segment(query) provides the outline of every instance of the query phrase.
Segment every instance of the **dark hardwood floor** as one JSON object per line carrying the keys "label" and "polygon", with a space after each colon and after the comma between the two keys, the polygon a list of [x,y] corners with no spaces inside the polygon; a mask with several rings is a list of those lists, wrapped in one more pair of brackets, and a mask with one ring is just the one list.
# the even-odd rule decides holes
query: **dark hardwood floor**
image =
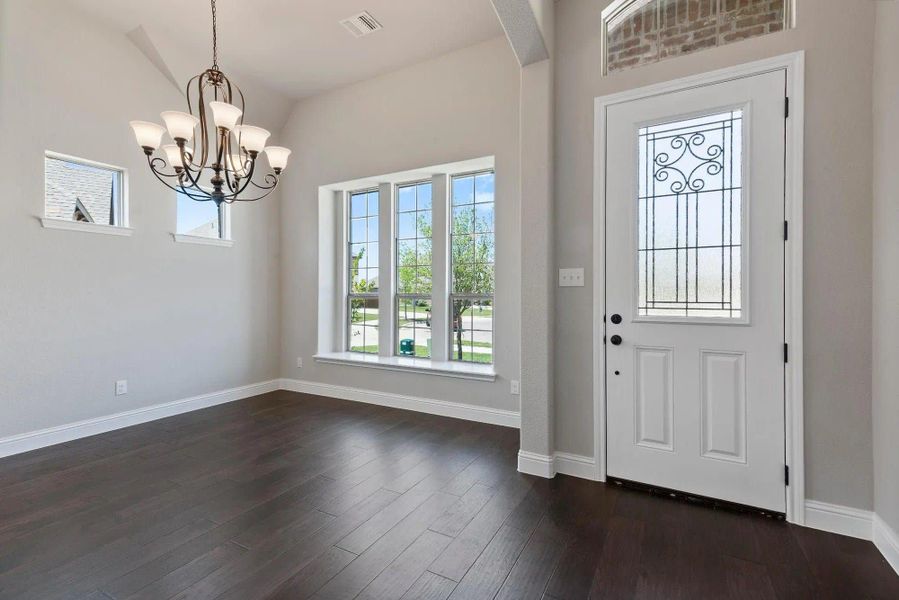
{"label": "dark hardwood floor", "polygon": [[899,580],[871,543],[792,526],[768,518],[730,513],[568,477],[544,480],[516,473],[518,434],[515,430],[287,392],[278,392],[0,460],[0,598],[17,600],[167,598],[387,599],[670,598],[899,599]]}

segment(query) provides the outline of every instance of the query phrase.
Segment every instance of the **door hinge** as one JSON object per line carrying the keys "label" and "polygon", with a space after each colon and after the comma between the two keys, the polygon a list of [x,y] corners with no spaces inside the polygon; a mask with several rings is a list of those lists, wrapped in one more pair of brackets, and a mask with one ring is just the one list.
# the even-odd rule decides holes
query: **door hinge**
{"label": "door hinge", "polygon": [[784,223],[784,232],[783,230],[784,241],[787,241],[789,238],[789,232],[788,221],[785,220]]}
{"label": "door hinge", "polygon": [[789,117],[790,109],[789,97],[785,97],[784,113],[785,119]]}
{"label": "door hinge", "polygon": [[789,471],[789,465],[784,465],[784,482],[786,486],[790,486]]}
{"label": "door hinge", "polygon": [[789,354],[788,343],[784,343],[783,346],[783,354],[784,362],[787,363],[789,362]]}

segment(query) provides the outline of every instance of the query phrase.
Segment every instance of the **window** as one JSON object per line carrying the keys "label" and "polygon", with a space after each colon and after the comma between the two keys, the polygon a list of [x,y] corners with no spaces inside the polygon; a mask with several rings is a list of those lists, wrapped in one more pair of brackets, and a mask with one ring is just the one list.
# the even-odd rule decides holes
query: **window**
{"label": "window", "polygon": [[451,182],[451,273],[450,306],[450,360],[483,363],[493,363],[493,329],[495,244],[494,225],[494,171],[453,176]]}
{"label": "window", "polygon": [[371,354],[378,354],[379,350],[379,233],[379,193],[377,189],[349,193],[348,206],[348,262],[347,266],[349,327],[348,334],[348,349],[352,352]]}
{"label": "window", "polygon": [[638,316],[742,319],[743,276],[741,244],[743,224],[742,197],[742,110],[721,113],[641,128],[638,132],[639,145],[638,252]]}
{"label": "window", "polygon": [[602,22],[604,47],[603,58],[604,74],[617,71],[712,47],[780,31],[791,24],[792,0],[618,0],[612,3],[602,12]]}
{"label": "window", "polygon": [[45,217],[49,219],[103,225],[127,227],[127,218],[124,199],[124,173],[122,169],[85,160],[47,152],[45,156]]}
{"label": "window", "polygon": [[396,355],[431,358],[432,231],[432,185],[431,181],[396,186],[396,239],[395,243],[396,261],[396,314],[397,340]]}
{"label": "window", "polygon": [[177,192],[176,205],[177,235],[227,240],[230,239],[229,214],[230,205],[224,203],[218,207],[213,201],[196,201],[181,192]]}
{"label": "window", "polygon": [[[495,235],[494,230],[494,158],[483,157],[450,164],[422,168],[320,187],[320,215],[319,266],[326,275],[330,268],[342,284],[337,295],[327,280],[319,289],[319,331],[317,361],[361,365],[371,368],[399,369],[481,380],[493,380]],[[337,243],[331,232],[341,237]]]}

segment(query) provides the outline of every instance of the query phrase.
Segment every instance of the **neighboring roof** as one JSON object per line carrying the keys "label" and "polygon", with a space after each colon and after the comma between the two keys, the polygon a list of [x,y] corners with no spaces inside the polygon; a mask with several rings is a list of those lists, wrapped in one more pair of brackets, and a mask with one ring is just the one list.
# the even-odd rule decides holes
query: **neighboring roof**
{"label": "neighboring roof", "polygon": [[72,220],[76,219],[76,212],[80,212],[86,220],[96,223],[107,224],[114,224],[112,207],[114,200],[116,172],[86,165],[66,161],[48,156],[45,160],[45,216],[53,218]]}

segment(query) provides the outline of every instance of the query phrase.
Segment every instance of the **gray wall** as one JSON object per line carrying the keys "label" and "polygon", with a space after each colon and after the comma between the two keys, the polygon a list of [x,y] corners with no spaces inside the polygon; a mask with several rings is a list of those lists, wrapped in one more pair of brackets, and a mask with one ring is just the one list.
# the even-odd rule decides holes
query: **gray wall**
{"label": "gray wall", "polygon": [[[153,178],[127,124],[130,119],[158,120],[161,109],[182,109],[185,100],[124,36],[114,33],[58,1],[3,2],[0,8],[0,71],[3,83],[0,95],[1,161],[5,195],[0,205],[0,305],[0,438],[270,379],[277,376],[278,330],[278,198],[250,206],[235,206],[232,215],[234,248],[209,247],[174,243],[175,197]],[[43,213],[43,153],[47,149],[126,167],[129,171],[132,238],[44,229],[37,220]],[[114,397],[115,380],[128,379],[129,394]]]}
{"label": "gray wall", "polygon": [[895,166],[896,144],[899,137],[899,21],[899,5],[894,2],[879,2],[876,11],[874,97],[874,281],[873,316],[874,321],[873,360],[874,494],[875,513],[899,533],[899,451],[896,444],[899,439],[899,314],[896,309],[899,304],[899,173]]}
{"label": "gray wall", "polygon": [[[592,268],[593,98],[602,95],[803,49],[807,50],[805,169],[805,338],[806,490],[808,498],[866,509],[872,508],[871,387],[871,248],[872,68],[874,3],[867,0],[799,0],[798,28],[603,77],[600,73],[600,14],[607,0],[562,0],[556,3],[556,266],[585,266],[589,274]],[[556,299],[555,434],[557,450],[592,456],[592,344],[591,325],[592,283],[588,274],[587,287],[560,289]]]}
{"label": "gray wall", "polygon": [[[294,149],[291,169],[283,187],[282,337],[281,375],[286,377],[518,411],[518,398],[509,394],[509,379],[518,379],[519,361],[520,269],[519,258],[519,144],[518,137],[519,67],[505,38],[497,38],[402,70],[298,102],[285,128],[285,144]],[[316,364],[312,357],[317,349],[318,259],[318,186],[491,155],[496,159],[496,206],[497,250],[495,348],[497,382],[466,381],[427,375],[381,371],[353,366]],[[304,369],[296,369],[296,357],[304,358]]]}

